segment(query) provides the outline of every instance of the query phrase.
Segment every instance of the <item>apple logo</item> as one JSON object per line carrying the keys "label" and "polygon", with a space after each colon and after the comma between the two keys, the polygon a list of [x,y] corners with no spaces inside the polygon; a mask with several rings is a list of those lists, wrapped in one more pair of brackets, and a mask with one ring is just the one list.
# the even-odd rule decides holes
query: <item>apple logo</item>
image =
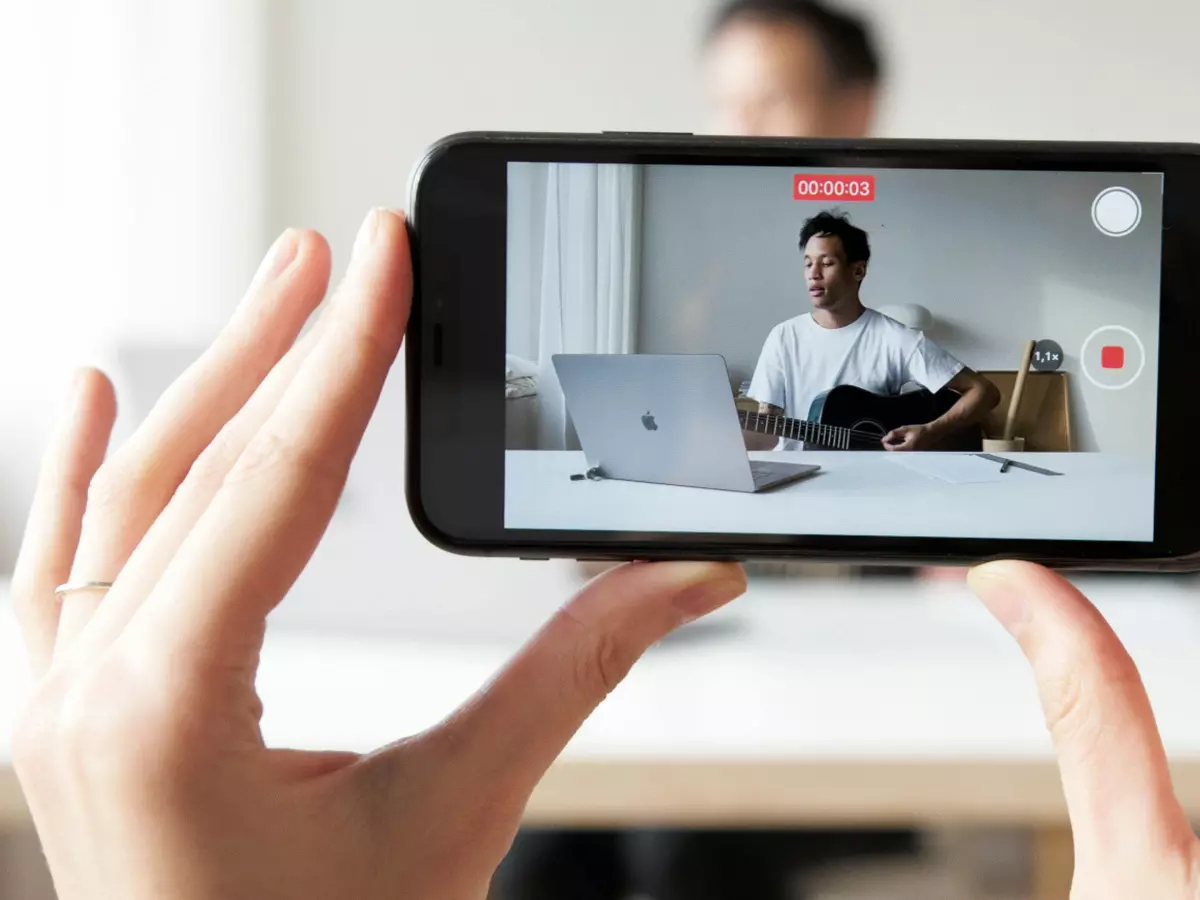
{"label": "apple logo", "polygon": [[641,417],[642,424],[647,431],[656,431],[658,428],[654,417],[648,410],[647,413]]}

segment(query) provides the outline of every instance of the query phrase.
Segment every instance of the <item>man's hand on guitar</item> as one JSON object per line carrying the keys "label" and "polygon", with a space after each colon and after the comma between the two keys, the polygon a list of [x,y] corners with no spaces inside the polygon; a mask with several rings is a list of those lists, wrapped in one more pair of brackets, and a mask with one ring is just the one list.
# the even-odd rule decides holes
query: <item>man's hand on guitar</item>
{"label": "man's hand on guitar", "polygon": [[931,426],[918,424],[900,427],[891,431],[883,437],[883,445],[887,451],[916,451],[928,449],[934,442],[935,434]]}

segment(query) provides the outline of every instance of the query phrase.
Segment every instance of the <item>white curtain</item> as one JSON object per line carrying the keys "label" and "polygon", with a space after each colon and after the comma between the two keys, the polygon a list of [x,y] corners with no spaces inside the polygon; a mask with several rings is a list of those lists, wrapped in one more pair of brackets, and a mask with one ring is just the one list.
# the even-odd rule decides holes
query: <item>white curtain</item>
{"label": "white curtain", "polygon": [[541,449],[576,449],[577,445],[551,358],[556,353],[634,353],[637,324],[641,199],[640,168],[622,165],[550,164],[547,172],[539,302],[538,359],[538,389],[540,398],[538,445]]}
{"label": "white curtain", "polygon": [[118,350],[130,342],[206,344],[232,311],[268,242],[263,215],[266,136],[266,0],[41,0],[7,5],[0,15],[0,109],[5,110],[5,131],[0,146],[0,254],[4,259],[0,299],[0,434],[15,436],[0,443],[0,574],[11,569],[45,441],[55,423],[71,367],[86,362],[98,364],[116,380],[120,399],[116,441],[130,429],[130,385],[117,363]]}

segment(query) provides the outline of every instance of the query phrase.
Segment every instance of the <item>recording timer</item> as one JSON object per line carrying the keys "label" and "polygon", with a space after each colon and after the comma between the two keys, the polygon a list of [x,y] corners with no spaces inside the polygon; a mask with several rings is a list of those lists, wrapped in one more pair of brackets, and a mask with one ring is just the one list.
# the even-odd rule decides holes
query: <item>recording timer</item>
{"label": "recording timer", "polygon": [[842,174],[830,175],[796,174],[793,180],[793,195],[795,200],[861,202],[872,202],[875,198],[875,179],[874,175],[860,174],[856,175]]}

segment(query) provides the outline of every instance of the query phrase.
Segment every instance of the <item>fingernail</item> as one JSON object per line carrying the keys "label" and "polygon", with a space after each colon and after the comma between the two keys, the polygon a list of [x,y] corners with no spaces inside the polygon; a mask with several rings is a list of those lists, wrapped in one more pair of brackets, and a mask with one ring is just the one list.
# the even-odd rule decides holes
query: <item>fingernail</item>
{"label": "fingernail", "polygon": [[375,207],[367,215],[359,230],[351,255],[353,260],[365,251],[374,241],[379,232],[383,218],[388,212],[380,207]]}
{"label": "fingernail", "polygon": [[276,239],[262,263],[256,276],[256,281],[264,281],[278,278],[296,258],[299,246],[298,234],[292,229],[288,229]]}
{"label": "fingernail", "polygon": [[1014,636],[1019,636],[1021,630],[1030,618],[1030,610],[1021,590],[1000,572],[988,567],[971,570],[969,581],[971,587],[995,618]]}
{"label": "fingernail", "polygon": [[694,585],[677,594],[673,600],[674,606],[682,612],[687,622],[710,613],[744,593],[746,586],[744,581],[725,578],[717,581]]}

